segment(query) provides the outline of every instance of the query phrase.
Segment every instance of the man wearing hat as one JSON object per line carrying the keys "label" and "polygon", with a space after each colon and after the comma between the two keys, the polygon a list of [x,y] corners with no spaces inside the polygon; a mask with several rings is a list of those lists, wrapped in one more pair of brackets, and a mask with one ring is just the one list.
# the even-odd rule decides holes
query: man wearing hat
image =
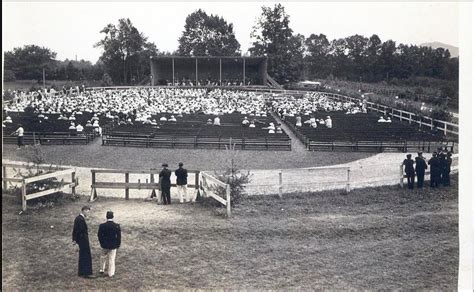
{"label": "man wearing hat", "polygon": [[[186,196],[187,192],[187,180],[188,174],[187,169],[183,168],[183,164],[181,161],[178,165],[178,169],[175,170],[176,180],[177,189],[180,201],[180,203],[184,203],[184,196]],[[191,201],[191,198],[188,198],[188,201]]]}
{"label": "man wearing hat", "polygon": [[423,154],[422,152],[418,152],[418,157],[415,158],[415,170],[417,177],[417,188],[423,188],[424,184],[425,171],[427,168],[427,164],[424,157],[421,155]]}
{"label": "man wearing hat", "polygon": [[113,221],[114,215],[112,211],[107,211],[106,216],[107,222],[100,224],[98,232],[98,237],[102,250],[100,258],[100,274],[104,274],[107,263],[108,265],[108,276],[113,277],[115,273],[115,264],[116,250],[120,247],[121,243],[121,232],[120,225],[114,222]]}
{"label": "man wearing hat", "polygon": [[403,164],[405,169],[405,173],[407,177],[408,187],[409,189],[413,189],[414,188],[414,184],[415,170],[413,166],[414,162],[411,158],[412,156],[413,155],[409,154],[405,157],[407,157],[403,162]]}
{"label": "man wearing hat", "polygon": [[163,204],[165,205],[167,204],[171,204],[170,193],[171,184],[170,180],[171,172],[168,168],[167,169],[168,165],[167,163],[163,163],[162,165],[163,169],[162,170],[159,174],[159,176],[161,183],[161,188]]}

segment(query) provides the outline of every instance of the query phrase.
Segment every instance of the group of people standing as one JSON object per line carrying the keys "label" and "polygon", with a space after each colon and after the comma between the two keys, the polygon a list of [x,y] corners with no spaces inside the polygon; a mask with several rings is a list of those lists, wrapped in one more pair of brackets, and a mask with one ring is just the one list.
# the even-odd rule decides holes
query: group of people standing
{"label": "group of people standing", "polygon": [[[188,202],[194,202],[194,196],[188,194],[187,189],[187,183],[188,171],[183,167],[184,165],[181,161],[178,165],[178,169],[175,170],[176,182],[180,203],[184,203],[185,197]],[[159,181],[161,194],[161,198],[164,205],[171,204],[171,192],[170,194],[171,186],[171,176],[172,172],[168,168],[168,163],[162,163],[162,169],[159,174]]]}
{"label": "group of people standing", "polygon": [[[114,222],[113,221],[114,215],[112,211],[107,211],[106,216],[107,221],[99,226],[98,234],[98,238],[101,247],[100,266],[100,274],[104,276],[107,267],[107,273],[109,277],[113,277],[115,273],[115,263],[116,253],[121,244],[121,232],[120,225]],[[78,246],[79,255],[78,268],[78,276],[85,278],[94,278],[92,266],[92,257],[88,234],[88,227],[86,221],[90,212],[90,206],[83,206],[80,213],[75,219],[72,235],[72,242]]]}
{"label": "group of people standing", "polygon": [[417,156],[414,161],[411,154],[408,154],[406,159],[403,161],[404,171],[406,175],[409,189],[414,189],[415,174],[417,178],[417,188],[423,188],[424,184],[425,172],[429,164],[430,168],[430,187],[436,188],[441,185],[450,186],[450,176],[452,160],[452,153],[446,150],[444,151],[440,147],[437,152],[433,152],[432,156],[427,162],[420,151]]}

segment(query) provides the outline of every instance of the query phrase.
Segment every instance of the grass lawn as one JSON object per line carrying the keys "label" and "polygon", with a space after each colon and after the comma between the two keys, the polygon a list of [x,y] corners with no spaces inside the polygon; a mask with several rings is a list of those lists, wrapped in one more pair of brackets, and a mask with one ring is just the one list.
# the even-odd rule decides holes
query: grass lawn
{"label": "grass lawn", "polygon": [[[229,155],[226,150],[198,149],[169,149],[101,146],[101,139],[97,138],[91,145],[52,145],[42,146],[41,150],[47,163],[79,166],[80,167],[94,167],[120,169],[141,169],[160,168],[164,161],[174,168],[181,160],[187,169],[202,170],[211,170],[220,169],[230,161]],[[284,169],[310,167],[340,164],[369,157],[377,153],[351,152],[333,152],[289,151],[260,151],[240,150],[234,158],[240,169]],[[2,153],[4,158],[19,161],[28,161],[28,157],[31,151],[25,149],[17,150],[15,144],[3,145]]]}
{"label": "grass lawn", "polygon": [[347,196],[333,191],[309,194],[287,194],[284,200],[271,196],[250,197],[233,209],[233,215],[229,220],[220,216],[221,211],[199,204],[175,204],[164,206],[138,200],[108,199],[102,198],[92,204],[91,216],[88,222],[94,263],[94,272],[98,273],[99,251],[97,236],[98,225],[105,221],[105,212],[110,209],[114,211],[116,220],[122,226],[122,245],[117,254],[116,277],[88,280],[77,277],[77,254],[70,243],[73,221],[81,206],[86,203],[86,197],[76,201],[67,201],[51,208],[32,209],[19,216],[20,205],[7,195],[2,196],[2,286],[3,290],[126,289],[275,289],[429,289],[456,290],[458,259],[458,220],[457,177],[453,177],[452,188],[413,190],[401,189],[397,186],[354,190]]}

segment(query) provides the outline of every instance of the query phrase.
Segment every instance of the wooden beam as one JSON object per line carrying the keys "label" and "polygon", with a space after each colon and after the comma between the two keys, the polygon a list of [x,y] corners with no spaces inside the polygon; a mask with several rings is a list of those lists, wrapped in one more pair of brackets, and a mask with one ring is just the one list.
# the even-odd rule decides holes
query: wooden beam
{"label": "wooden beam", "polygon": [[62,176],[68,174],[70,174],[75,170],[71,169],[65,169],[67,170],[63,170],[50,173],[42,175],[32,177],[28,178],[25,179],[25,183],[29,183],[46,179],[48,178]]}

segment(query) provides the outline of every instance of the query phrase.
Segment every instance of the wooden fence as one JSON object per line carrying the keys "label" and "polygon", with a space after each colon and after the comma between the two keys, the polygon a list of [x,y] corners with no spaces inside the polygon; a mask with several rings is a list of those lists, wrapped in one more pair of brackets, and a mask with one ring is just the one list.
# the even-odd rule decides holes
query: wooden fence
{"label": "wooden fence", "polygon": [[[204,197],[211,197],[213,198],[226,207],[227,215],[229,218],[231,214],[231,204],[230,185],[227,184],[208,174],[204,172],[199,172],[199,190],[200,194]],[[225,199],[216,194],[216,191],[218,187],[224,188],[226,197]]]}
{"label": "wooden fence", "polygon": [[[125,199],[128,200],[129,198],[129,189],[137,189],[139,190],[146,189],[152,190],[151,196],[153,197],[155,194],[155,190],[160,189],[160,186],[158,176],[161,170],[152,169],[148,170],[128,170],[106,169],[91,169],[92,179],[90,200],[91,202],[97,199],[97,189],[101,188],[104,189],[124,189],[125,193]],[[98,182],[96,174],[101,174],[118,174],[116,175],[124,174],[124,182]],[[144,183],[139,180],[137,182],[130,182],[130,174],[150,174],[149,182],[147,178]],[[189,187],[198,188],[199,184],[198,178],[200,171],[190,170],[189,169],[188,173],[195,173],[195,184],[188,184]],[[171,186],[176,186],[176,184],[171,184]]]}
{"label": "wooden fence", "polygon": [[[29,163],[2,163],[2,171],[3,190],[8,190],[8,182],[19,184],[21,185],[22,207],[23,212],[27,210],[27,201],[61,191],[66,187],[71,188],[71,192],[74,196],[76,194],[75,189],[79,184],[78,180],[76,177],[76,169],[53,166],[43,165],[36,165]],[[62,179],[57,187],[33,193],[28,194],[27,189],[28,184],[51,178],[58,178],[66,175],[70,175],[72,181],[65,181]],[[26,178],[8,177],[8,173],[7,168],[18,169],[22,169],[31,168],[31,167],[47,171],[52,169],[56,170],[55,171]]]}

